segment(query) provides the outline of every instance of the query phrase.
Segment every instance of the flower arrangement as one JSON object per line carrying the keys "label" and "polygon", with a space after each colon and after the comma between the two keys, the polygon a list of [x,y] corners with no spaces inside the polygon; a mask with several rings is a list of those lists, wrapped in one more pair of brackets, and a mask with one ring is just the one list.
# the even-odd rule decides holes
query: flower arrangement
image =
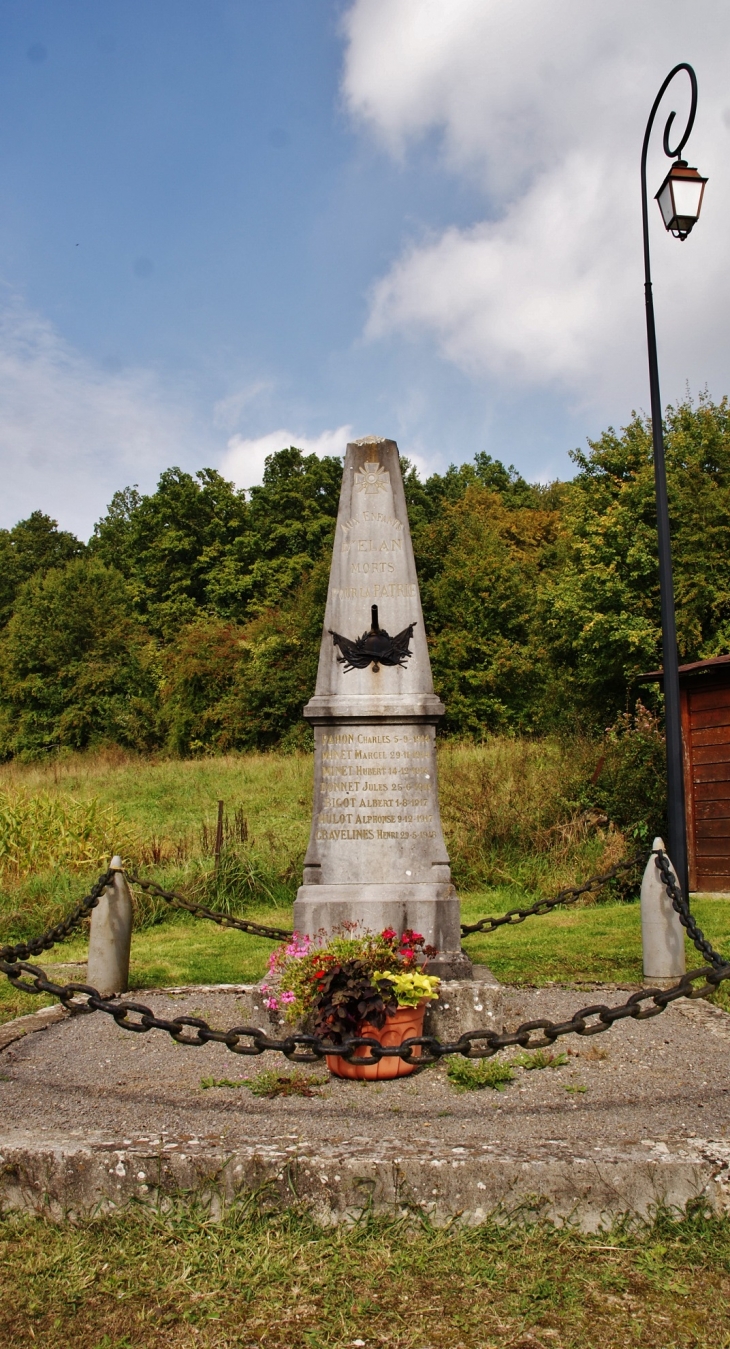
{"label": "flower arrangement", "polygon": [[424,972],[423,963],[436,954],[436,948],[426,945],[422,935],[409,929],[399,936],[392,927],[377,933],[358,933],[356,925],[345,924],[322,945],[296,935],[272,953],[269,962],[269,981],[262,986],[265,1005],[272,1010],[282,1010],[288,1022],[304,1021],[313,1033],[339,1043],[346,1037],[356,1034],[365,1021],[381,1030],[388,1017],[402,1007],[415,1007],[438,996],[439,979]]}

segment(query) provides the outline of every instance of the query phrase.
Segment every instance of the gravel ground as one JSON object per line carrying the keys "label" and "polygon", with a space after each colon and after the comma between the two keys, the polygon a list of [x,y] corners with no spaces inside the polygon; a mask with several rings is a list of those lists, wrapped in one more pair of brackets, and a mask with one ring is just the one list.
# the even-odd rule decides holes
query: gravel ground
{"label": "gravel ground", "polygon": [[[229,1147],[273,1142],[284,1137],[334,1144],[365,1138],[409,1142],[427,1140],[446,1145],[506,1144],[528,1151],[548,1142],[625,1147],[648,1139],[672,1143],[697,1136],[719,1139],[730,1137],[730,1017],[704,1003],[676,1003],[661,1016],[643,1023],[621,1022],[605,1035],[589,1038],[565,1037],[555,1048],[570,1055],[564,1067],[527,1071],[521,1068],[504,1091],[485,1090],[457,1093],[446,1076],[446,1063],[396,1082],[359,1084],[330,1079],[310,1098],[257,1099],[245,1087],[201,1089],[202,1077],[241,1079],[271,1067],[285,1073],[292,1069],[279,1054],[246,1059],[214,1044],[195,1049],[176,1045],[162,1031],[133,1036],[102,1014],[67,1019],[17,1041],[0,1053],[0,1118],[4,1133],[20,1131],[42,1143],[44,1138],[126,1140],[138,1137],[198,1138]],[[622,1002],[627,992],[607,987],[591,991],[562,988],[505,990],[505,1024],[544,1016],[557,1020],[593,1001]],[[202,1016],[221,1028],[241,1023],[240,999],[234,992],[208,991],[178,994],[157,992],[133,995],[165,1018],[177,1013]],[[504,1051],[499,1057],[510,1060],[516,1051]],[[324,1076],[324,1069],[303,1070]]]}

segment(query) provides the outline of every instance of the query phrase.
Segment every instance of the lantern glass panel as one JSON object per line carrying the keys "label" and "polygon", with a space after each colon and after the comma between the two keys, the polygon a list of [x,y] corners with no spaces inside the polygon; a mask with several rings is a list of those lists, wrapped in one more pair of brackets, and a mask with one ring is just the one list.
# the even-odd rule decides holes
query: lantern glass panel
{"label": "lantern glass panel", "polygon": [[695,222],[699,215],[703,185],[701,179],[675,177],[672,181],[674,204],[674,215],[680,219]]}
{"label": "lantern glass panel", "polygon": [[666,228],[669,229],[674,216],[674,207],[671,186],[671,181],[668,179],[659,193],[657,198],[664,222]]}

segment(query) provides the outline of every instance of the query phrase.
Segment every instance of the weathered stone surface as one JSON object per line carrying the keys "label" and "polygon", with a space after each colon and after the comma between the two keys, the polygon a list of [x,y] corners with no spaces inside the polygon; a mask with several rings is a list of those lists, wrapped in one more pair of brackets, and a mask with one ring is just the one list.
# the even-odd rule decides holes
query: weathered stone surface
{"label": "weathered stone surface", "polygon": [[[467,977],[471,965],[460,949],[459,902],[453,886],[440,820],[436,778],[435,725],[445,709],[434,692],[396,442],[371,437],[347,446],[316,690],[303,713],[315,730],[315,775],[312,829],[294,915],[295,929],[313,936],[344,923],[359,923],[371,930],[414,928],[441,951],[441,977]],[[346,668],[345,656],[332,634],[354,641],[372,629],[376,605],[378,626],[393,637],[415,625],[401,665],[372,661],[363,668]]]}
{"label": "weathered stone surface", "polygon": [[0,1026],[0,1050],[29,1034],[42,1030],[66,1018],[68,1014],[60,1003],[17,1018]]}
{"label": "weathered stone surface", "polygon": [[65,1138],[36,1140],[32,1136],[16,1133],[0,1136],[0,1204],[3,1209],[26,1210],[69,1221],[94,1212],[111,1212],[133,1202],[163,1207],[189,1194],[216,1219],[234,1201],[266,1186],[267,1204],[277,1199],[284,1208],[296,1197],[323,1226],[356,1220],[367,1206],[373,1213],[424,1213],[437,1226],[458,1220],[473,1227],[491,1219],[524,1221],[541,1217],[596,1232],[628,1213],[648,1220],[663,1206],[679,1215],[700,1198],[716,1213],[730,1212],[730,1146],[723,1140],[694,1139],[673,1150],[653,1140],[622,1148],[598,1145],[579,1155],[555,1141],[530,1150],[487,1143],[448,1147],[439,1144],[355,1139],[345,1145],[288,1141],[286,1135],[272,1142],[227,1148],[193,1137],[178,1140],[169,1136],[81,1142]]}
{"label": "weathered stone surface", "polygon": [[[653,854],[647,862],[641,885],[641,916],[644,981],[660,987],[671,986],[686,972],[686,965],[684,930],[663,883]],[[664,844],[661,838],[656,837],[652,849],[664,851]]]}
{"label": "weathered stone surface", "polygon": [[[263,1069],[292,1072],[281,1054],[237,1058],[220,1043],[185,1049],[160,1031],[130,1035],[104,1015],[66,1017],[40,1034],[26,1035],[0,1053],[0,1204],[66,1216],[124,1205],[132,1198],[163,1206],[184,1195],[218,1213],[240,1193],[249,1194],[270,1179],[269,1193],[288,1205],[295,1193],[323,1224],[350,1220],[371,1199],[376,1212],[423,1211],[436,1223],[541,1214],[593,1230],[628,1212],[648,1218],[660,1203],[680,1211],[698,1197],[719,1212],[729,1209],[730,1016],[702,1002],[677,1002],[650,1022],[622,1021],[600,1038],[565,1037],[554,1046],[568,1061],[536,1072],[521,1065],[514,1049],[500,1057],[515,1064],[513,1081],[502,1091],[454,1091],[444,1062],[419,1074],[380,1084],[328,1079],[320,1065],[298,1066],[315,1081],[313,1096],[263,1099],[230,1079],[250,1078]],[[270,1023],[257,1013],[259,991],[248,986],[135,991],[133,997],[163,1018],[202,1014],[214,1027]],[[626,989],[499,989],[505,1009],[493,1018],[513,1029],[525,1020],[565,1019],[582,1003],[624,1001]],[[486,1005],[476,1024],[491,1025]]]}
{"label": "weathered stone surface", "polygon": [[104,997],[125,992],[128,988],[129,968],[133,919],[133,908],[131,896],[119,855],[111,859],[110,870],[114,873],[111,883],[106,886],[97,904],[91,913],[88,959],[88,980]]}
{"label": "weathered stone surface", "polygon": [[497,983],[474,979],[448,981],[443,984],[438,1000],[428,1004],[424,1025],[424,1033],[436,1035],[441,1041],[454,1041],[467,1031],[487,1027],[500,1031],[504,1005],[502,989]]}

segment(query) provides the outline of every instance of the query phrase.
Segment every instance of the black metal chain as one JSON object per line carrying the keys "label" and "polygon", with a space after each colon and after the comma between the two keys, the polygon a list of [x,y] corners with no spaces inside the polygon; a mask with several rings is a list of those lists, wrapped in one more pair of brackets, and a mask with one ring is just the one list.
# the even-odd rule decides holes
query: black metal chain
{"label": "black metal chain", "polygon": [[618,863],[605,873],[591,877],[579,886],[566,887],[553,897],[539,900],[532,907],[511,909],[502,915],[485,917],[472,924],[461,924],[461,936],[468,936],[478,932],[491,932],[504,925],[513,926],[523,922],[530,916],[541,916],[561,905],[574,902],[583,895],[591,893],[601,888],[616,876],[637,866],[644,862],[645,854],[639,854],[633,858]]}
{"label": "black metal chain", "polygon": [[697,924],[690,910],[688,902],[683,895],[676,878],[671,868],[669,857],[663,850],[658,849],[654,852],[656,865],[660,872],[665,889],[680,920],[694,944],[707,961],[718,969],[726,966],[726,961],[713,947]]}
{"label": "black metal chain", "polygon": [[[719,969],[709,966],[688,972],[672,988],[639,990],[618,1007],[596,1004],[577,1010],[570,1019],[559,1023],[543,1019],[524,1022],[515,1031],[498,1033],[488,1027],[463,1033],[455,1042],[442,1042],[433,1036],[410,1037],[398,1046],[383,1047],[374,1037],[354,1036],[339,1045],[302,1032],[294,1032],[282,1039],[274,1039],[258,1027],[236,1026],[226,1030],[213,1029],[203,1018],[194,1016],[158,1017],[144,1004],[103,998],[96,989],[78,982],[60,986],[47,979],[42,970],[25,962],[15,966],[0,960],[0,968],[17,990],[33,994],[48,993],[58,998],[70,1013],[78,1015],[101,1011],[111,1015],[120,1028],[139,1034],[155,1029],[167,1032],[177,1043],[199,1047],[209,1042],[222,1043],[232,1052],[249,1057],[272,1051],[282,1053],[292,1062],[316,1062],[329,1055],[352,1061],[357,1049],[367,1047],[369,1055],[357,1058],[357,1063],[365,1066],[379,1062],[381,1058],[398,1057],[424,1066],[454,1053],[473,1059],[489,1058],[504,1048],[516,1046],[530,1050],[546,1047],[568,1033],[589,1036],[609,1031],[615,1022],[630,1018],[642,1021],[660,1014],[678,998],[700,999],[713,992],[722,981],[730,978],[730,963]],[[32,983],[19,978],[21,973],[31,976]],[[695,981],[705,979],[701,988],[694,988]],[[185,1027],[191,1027],[194,1034],[185,1034]]]}
{"label": "black metal chain", "polygon": [[22,961],[33,955],[39,955],[65,939],[76,928],[98,903],[102,893],[116,872],[109,870],[99,878],[87,896],[79,902],[65,918],[49,928],[39,936],[11,946],[7,945],[0,947],[0,961],[7,962]]}
{"label": "black metal chain", "polygon": [[[540,1019],[523,1023],[513,1032],[484,1028],[466,1032],[453,1042],[442,1042],[433,1036],[410,1037],[400,1045],[384,1047],[373,1037],[355,1035],[339,1045],[299,1031],[276,1040],[257,1027],[237,1026],[224,1031],[213,1028],[201,1017],[181,1016],[170,1019],[157,1017],[147,1005],[104,998],[95,988],[79,983],[59,985],[47,979],[42,969],[18,959],[18,948],[0,949],[0,969],[19,992],[54,995],[70,1013],[78,1015],[101,1011],[109,1014],[122,1029],[142,1034],[154,1029],[165,1031],[179,1044],[197,1046],[216,1041],[238,1055],[256,1056],[269,1051],[280,1052],[292,1062],[315,1062],[330,1054],[352,1062],[357,1050],[365,1047],[370,1052],[356,1061],[363,1066],[376,1064],[384,1057],[398,1057],[422,1066],[453,1054],[479,1059],[491,1057],[502,1049],[515,1046],[531,1050],[549,1046],[566,1034],[590,1036],[608,1031],[616,1022],[629,1018],[641,1021],[658,1015],[679,998],[705,998],[730,976],[730,964],[712,947],[696,924],[663,850],[654,854],[667,894],[696,947],[713,963],[687,973],[669,989],[641,989],[617,1006],[595,1004],[579,1009],[563,1023]],[[112,873],[107,873],[61,928],[93,908]],[[34,943],[47,939],[56,929],[51,929]],[[705,981],[700,988],[693,987],[700,978]],[[195,1034],[185,1034],[185,1027],[191,1027]],[[159,890],[152,882],[144,885]]]}
{"label": "black metal chain", "polygon": [[[30,957],[39,955],[66,939],[81,923],[97,905],[105,888],[117,873],[110,869],[96,881],[89,894],[79,901],[66,917],[48,928],[39,936],[11,945],[0,946],[0,962],[24,961]],[[174,892],[166,891],[154,882],[129,876],[127,880],[146,891],[151,891],[175,907],[184,909],[198,916],[208,918],[225,927],[236,928],[245,932],[278,941],[290,939],[293,934],[286,930],[258,924],[206,908]]]}
{"label": "black metal chain", "polygon": [[233,928],[254,935],[262,936],[277,941],[291,940],[293,932],[249,921],[218,911],[212,910],[175,892],[167,891],[154,882],[127,875],[128,882],[138,886],[146,892],[150,892],[169,903],[172,907],[185,910],[197,916],[209,919],[224,927]]}

